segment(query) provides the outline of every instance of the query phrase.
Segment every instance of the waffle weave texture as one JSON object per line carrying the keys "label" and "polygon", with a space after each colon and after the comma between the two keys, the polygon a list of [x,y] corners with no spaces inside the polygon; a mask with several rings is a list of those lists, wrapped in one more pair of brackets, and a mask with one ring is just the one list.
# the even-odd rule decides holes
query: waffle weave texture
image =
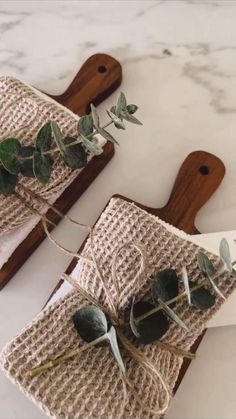
{"label": "waffle weave texture", "polygon": [[[143,411],[130,393],[125,411],[121,413],[119,407],[122,402],[123,394],[119,370],[108,347],[93,347],[67,363],[60,365],[32,378],[30,372],[32,368],[49,359],[59,356],[84,344],[74,328],[71,318],[77,309],[90,304],[75,290],[44,310],[3,350],[0,360],[1,369],[40,407],[50,416],[54,418],[102,419],[133,418],[141,419],[155,417]],[[150,298],[150,289],[153,277],[159,271],[170,267],[176,270],[180,278],[181,266],[186,266],[191,280],[198,282],[203,278],[197,266],[196,254],[200,248],[190,241],[180,238],[168,225],[134,205],[118,198],[113,198],[99,219],[95,227],[93,248],[104,277],[108,282],[111,292],[119,303],[119,315],[122,319],[126,315],[133,296],[138,300]],[[207,311],[201,311],[188,305],[186,301],[179,302],[174,309],[190,329],[189,333],[172,323],[162,340],[184,349],[189,350],[209,319],[220,307],[222,300],[217,297],[215,306]],[[139,348],[158,369],[168,384],[171,392],[174,387],[183,361],[181,357],[159,348],[153,343],[145,346],[139,345],[129,331],[125,331],[126,335],[133,344]],[[165,397],[162,386],[154,386],[149,374],[136,363],[121,346],[121,351],[128,376],[133,383],[143,402],[151,407],[158,401],[162,404]],[[97,301],[106,306],[107,302],[99,279],[93,266],[87,262],[81,262],[78,281]],[[117,264],[120,295],[118,299],[111,279],[111,264],[116,251],[121,245],[132,242],[145,249],[149,261],[144,271],[138,280],[133,280],[139,268],[140,256],[137,250],[130,246],[123,249],[119,255]],[[235,278],[228,273],[223,273],[219,279],[219,287],[227,298],[235,287]],[[91,258],[91,249],[89,239],[82,254]],[[211,260],[217,265],[218,257],[206,252]]]}
{"label": "waffle weave texture", "polygon": [[[34,145],[37,133],[44,123],[50,120],[56,121],[59,125],[62,131],[65,136],[76,136],[78,117],[71,112],[59,105],[54,101],[48,99],[46,96],[26,85],[20,81],[11,77],[0,77],[0,139],[11,137],[17,138],[23,145]],[[29,178],[21,177],[20,182],[34,192],[49,200],[60,194],[75,178],[81,170],[72,170],[64,165],[61,158],[58,154],[54,161],[54,168],[50,181],[46,186],[41,184],[34,178]],[[15,228],[20,226],[32,216],[32,212],[14,195],[5,197],[0,194],[0,235],[6,233]],[[39,204],[35,204],[35,208],[39,210],[43,208]],[[21,189],[21,196],[25,195]]]}

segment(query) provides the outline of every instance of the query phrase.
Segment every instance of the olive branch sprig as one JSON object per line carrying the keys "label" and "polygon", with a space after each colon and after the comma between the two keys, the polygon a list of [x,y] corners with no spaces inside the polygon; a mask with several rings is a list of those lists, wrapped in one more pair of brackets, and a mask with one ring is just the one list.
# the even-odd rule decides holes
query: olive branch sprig
{"label": "olive branch sprig", "polygon": [[[0,194],[7,195],[15,194],[19,175],[35,178],[45,186],[49,181],[53,170],[54,160],[54,155],[60,153],[65,165],[74,170],[83,168],[87,163],[88,153],[95,155],[100,155],[103,151],[96,141],[96,135],[99,134],[107,140],[115,144],[119,144],[114,137],[106,128],[113,124],[118,129],[125,129],[124,121],[140,125],[143,125],[134,115],[138,108],[135,104],[127,104],[126,96],[121,92],[116,103],[107,113],[110,120],[101,127],[99,115],[95,106],[91,103],[91,113],[80,118],[77,125],[78,135],[74,137],[68,136],[64,137],[58,124],[54,121],[47,121],[41,128],[38,133],[35,141],[35,145],[22,146],[19,140],[15,138],[9,138],[3,139],[0,143]],[[52,143],[54,137],[56,148]]]}

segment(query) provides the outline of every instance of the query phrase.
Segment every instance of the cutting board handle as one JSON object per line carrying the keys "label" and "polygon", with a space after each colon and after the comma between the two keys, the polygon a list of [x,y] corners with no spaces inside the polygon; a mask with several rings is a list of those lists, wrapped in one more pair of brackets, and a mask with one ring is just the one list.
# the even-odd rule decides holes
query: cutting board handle
{"label": "cutting board handle", "polygon": [[122,76],[122,71],[120,63],[111,56],[104,54],[95,54],[88,59],[83,65],[72,82],[63,94],[55,96],[56,95],[49,95],[55,100],[68,108],[72,111],[80,116],[90,112],[90,104],[98,105],[102,101],[108,97],[121,84]]}
{"label": "cutting board handle", "polygon": [[158,209],[152,209],[152,213],[159,216],[165,221],[181,229],[190,234],[195,234],[199,233],[194,224],[196,215],[199,210],[208,200],[219,186],[225,174],[225,167],[222,161],[214,155],[204,151],[195,151],[190,153],[184,161],[179,171],[172,191],[168,202],[165,207]]}

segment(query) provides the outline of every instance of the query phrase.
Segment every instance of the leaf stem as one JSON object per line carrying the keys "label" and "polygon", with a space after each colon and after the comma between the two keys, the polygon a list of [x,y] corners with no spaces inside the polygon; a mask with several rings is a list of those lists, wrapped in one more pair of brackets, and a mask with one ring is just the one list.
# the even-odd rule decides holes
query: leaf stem
{"label": "leaf stem", "polygon": [[78,349],[67,353],[61,356],[47,362],[46,363],[32,369],[31,372],[31,376],[35,376],[46,370],[63,363],[72,358],[80,354],[91,347],[96,345],[101,342],[105,340],[107,340],[107,334],[105,334],[90,342]]}

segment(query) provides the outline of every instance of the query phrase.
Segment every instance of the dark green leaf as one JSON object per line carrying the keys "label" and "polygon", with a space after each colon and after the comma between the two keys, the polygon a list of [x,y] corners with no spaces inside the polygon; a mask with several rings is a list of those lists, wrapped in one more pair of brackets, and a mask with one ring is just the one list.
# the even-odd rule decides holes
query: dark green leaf
{"label": "dark green leaf", "polygon": [[116,109],[116,114],[119,118],[121,115],[122,111],[126,111],[127,101],[126,103],[126,98],[123,92],[122,91],[119,95],[117,102]]}
{"label": "dark green leaf", "polygon": [[62,155],[64,154],[65,150],[65,146],[63,141],[63,137],[60,129],[58,125],[55,121],[53,121],[51,122],[51,126],[55,139],[55,140],[60,151]]}
{"label": "dark green leaf", "polygon": [[42,126],[37,135],[36,143],[36,147],[38,151],[43,151],[41,152],[49,151],[51,148],[52,135],[52,131],[51,122],[47,122]]}
{"label": "dark green leaf", "polygon": [[138,329],[138,324],[134,317],[133,310],[135,299],[136,298],[133,298],[131,306],[130,315],[130,326],[133,333],[138,339],[140,336]]}
{"label": "dark green leaf", "polygon": [[[66,148],[63,154],[63,159],[66,165],[72,169],[78,169],[84,167],[87,163],[87,156],[85,151],[83,147],[80,143],[78,143],[73,146],[69,147],[66,147]],[[71,144],[71,143],[76,141],[76,138],[68,137],[67,136],[64,140],[64,144],[66,145]]]}
{"label": "dark green leaf", "polygon": [[81,135],[83,142],[84,145],[88,152],[89,152],[95,155],[99,155],[103,153],[103,149],[97,144],[93,141],[91,141],[85,137],[81,134]]}
{"label": "dark green leaf", "polygon": [[[215,303],[215,296],[210,293],[209,290],[203,287],[200,288],[194,291],[191,291],[191,298],[192,304],[196,307],[201,310],[206,310],[212,307]],[[190,282],[190,290],[193,286],[197,285],[192,282],[188,281]]]}
{"label": "dark green leaf", "polygon": [[[28,177],[34,177],[33,166],[33,158],[29,159],[23,160],[21,160],[20,172],[23,176]],[[21,148],[20,155],[21,158],[31,157],[33,157],[33,152],[34,154],[35,148],[32,146],[26,146]]]}
{"label": "dark green leaf", "polygon": [[93,119],[91,114],[83,116],[79,119],[78,126],[79,134],[81,134],[85,136],[86,138],[89,134],[90,136],[93,132]]}
{"label": "dark green leaf", "polygon": [[14,175],[10,173],[5,169],[2,167],[0,167],[0,194],[6,195],[10,195],[15,193],[15,189],[17,182],[18,178],[17,175]]}
{"label": "dark green leaf", "polygon": [[224,238],[223,238],[220,243],[219,251],[221,260],[222,260],[226,267],[231,273],[232,271],[232,265],[230,251],[228,243],[226,239]]}
{"label": "dark green leaf", "polygon": [[96,127],[94,128],[98,128],[99,126],[99,118],[96,107],[92,104],[91,105],[92,117],[94,126]]}
{"label": "dark green leaf", "polygon": [[205,276],[211,276],[215,275],[216,271],[212,263],[209,259],[203,252],[199,251],[197,255],[197,259],[198,265],[200,269]]}
{"label": "dark green leaf", "polygon": [[108,333],[107,332],[107,336],[109,340],[113,354],[119,366],[120,370],[124,373],[125,373],[125,368],[122,357],[121,356],[117,340],[116,331],[114,327],[112,325]]}
{"label": "dark green leaf", "polygon": [[126,111],[122,111],[121,116],[126,120],[132,123],[139,125],[143,125],[137,118],[130,114]]}
{"label": "dark green leaf", "polygon": [[19,154],[21,149],[21,145],[19,141],[16,139],[12,138],[8,138],[0,142],[0,159],[3,165],[8,172],[12,174],[16,174],[19,172],[20,168],[20,163]]}
{"label": "dark green leaf", "polygon": [[35,150],[33,156],[33,169],[35,177],[43,184],[47,184],[50,179],[50,174],[51,176],[53,162],[52,158],[48,155],[44,155],[39,151]]}
{"label": "dark green leaf", "polygon": [[[138,331],[140,336],[138,340],[142,343],[147,344],[159,339],[165,334],[169,327],[169,323],[168,319],[164,313],[160,310],[142,320],[138,321],[137,326]],[[134,319],[152,310],[155,306],[148,302],[138,302],[133,306]]]}
{"label": "dark green leaf", "polygon": [[129,114],[133,114],[138,110],[138,106],[134,104],[129,104],[131,105],[127,105],[127,110]]}
{"label": "dark green leaf", "polygon": [[98,130],[99,134],[103,136],[106,140],[116,144],[119,145],[119,144],[115,139],[109,132],[102,128],[98,128]]}
{"label": "dark green leaf", "polygon": [[171,269],[165,269],[167,270],[160,271],[156,277],[154,279],[152,287],[152,292],[153,300],[156,301],[159,299],[165,302],[174,298],[178,295],[179,291],[178,278],[175,270]]}
{"label": "dark green leaf", "polygon": [[73,315],[72,319],[76,329],[79,334],[86,342],[90,342],[107,333],[108,331],[108,324],[106,316],[101,309],[95,306],[86,306],[79,310]]}
{"label": "dark green leaf", "polygon": [[174,321],[176,324],[182,328],[187,331],[189,330],[188,328],[178,315],[164,302],[159,299],[159,301],[158,299],[159,304],[166,313],[170,319]]}
{"label": "dark green leaf", "polygon": [[108,110],[107,111],[107,112],[109,116],[112,120],[113,121],[115,126],[117,127],[115,128],[121,129],[125,129],[125,126],[122,120],[123,119],[118,118],[115,114]]}

